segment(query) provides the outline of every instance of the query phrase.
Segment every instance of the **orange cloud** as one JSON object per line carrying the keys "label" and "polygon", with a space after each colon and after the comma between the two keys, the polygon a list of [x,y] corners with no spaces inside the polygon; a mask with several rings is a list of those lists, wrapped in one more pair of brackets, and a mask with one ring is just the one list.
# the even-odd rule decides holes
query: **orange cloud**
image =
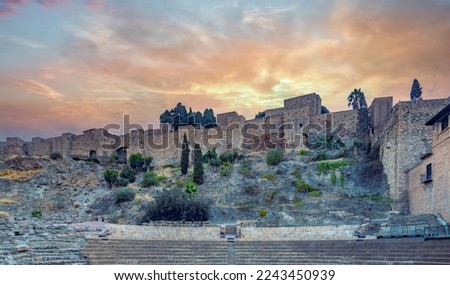
{"label": "orange cloud", "polygon": [[63,97],[63,95],[46,85],[33,80],[15,80],[14,83],[19,87],[30,92],[49,98],[54,99],[59,99]]}
{"label": "orange cloud", "polygon": [[[64,59],[56,63],[47,63],[48,73],[58,75],[51,81],[61,93],[39,82],[31,80],[16,81],[16,85],[23,89],[48,98],[60,98],[64,93],[64,102],[54,102],[57,114],[69,114],[67,122],[89,117],[89,123],[94,127],[112,120],[120,120],[123,114],[130,114],[138,123],[158,122],[159,114],[180,102],[196,110],[212,107],[216,113],[235,110],[249,118],[261,110],[281,106],[284,98],[317,91],[321,95],[323,104],[333,110],[347,109],[347,94],[355,88],[362,88],[370,102],[376,96],[394,96],[395,100],[408,100],[412,80],[417,77],[423,86],[424,98],[449,97],[450,50],[447,41],[450,37],[450,6],[440,1],[393,1],[381,0],[376,2],[330,1],[299,5],[295,0],[291,6],[253,6],[245,4],[221,7],[213,12],[200,9],[182,10],[179,18],[169,14],[145,15],[131,10],[113,17],[105,13],[76,24],[71,30],[63,48]],[[71,70],[65,75],[59,70]],[[104,1],[87,1],[96,4]]]}

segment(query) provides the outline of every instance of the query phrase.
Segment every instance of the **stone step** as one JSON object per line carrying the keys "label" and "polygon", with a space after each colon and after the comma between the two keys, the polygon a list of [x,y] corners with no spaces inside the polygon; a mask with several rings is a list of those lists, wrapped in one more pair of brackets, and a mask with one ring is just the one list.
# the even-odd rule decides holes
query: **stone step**
{"label": "stone step", "polygon": [[[450,264],[450,240],[427,242],[421,239],[386,240],[388,239],[356,241],[354,240],[332,241],[244,241],[237,239],[232,249],[226,241],[172,241],[162,240],[158,241],[138,240],[110,240],[88,239],[82,252],[88,259],[90,264],[225,264],[229,262],[237,264]],[[229,258],[230,253],[233,258]]]}

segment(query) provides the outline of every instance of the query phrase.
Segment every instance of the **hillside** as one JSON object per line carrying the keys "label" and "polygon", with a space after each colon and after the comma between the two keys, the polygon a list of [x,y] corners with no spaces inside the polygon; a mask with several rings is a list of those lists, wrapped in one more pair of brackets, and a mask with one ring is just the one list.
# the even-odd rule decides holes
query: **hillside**
{"label": "hillside", "polygon": [[[266,165],[266,152],[244,154],[234,164],[215,170],[205,162],[205,182],[198,186],[198,195],[208,199],[211,205],[210,223],[219,224],[250,220],[258,225],[271,226],[285,226],[359,224],[372,220],[388,219],[391,201],[388,197],[388,188],[381,164],[377,161],[370,161],[360,156],[335,150],[324,152],[303,150],[286,154],[284,161],[275,166]],[[132,202],[115,203],[115,192],[122,187],[108,188],[103,177],[104,170],[108,168],[122,169],[123,165],[110,162],[97,163],[93,161],[68,158],[60,159],[18,157],[2,163],[0,174],[0,210],[4,218],[11,217],[26,219],[37,219],[42,212],[41,219],[69,223],[95,220],[100,216],[112,223],[140,224],[146,211],[147,203],[152,200],[157,191],[178,187],[184,189],[186,183],[192,176],[192,165],[187,176],[181,175],[179,166],[169,165],[152,170],[163,178],[159,186],[141,187],[142,173],[138,174],[136,181],[127,186],[137,194]]]}

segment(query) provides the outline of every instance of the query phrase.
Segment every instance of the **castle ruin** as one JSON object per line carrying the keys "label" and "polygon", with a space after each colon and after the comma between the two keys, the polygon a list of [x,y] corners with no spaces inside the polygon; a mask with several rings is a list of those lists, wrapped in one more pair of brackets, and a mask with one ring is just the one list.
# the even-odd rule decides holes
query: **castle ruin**
{"label": "castle ruin", "polygon": [[[436,143],[438,139],[432,123],[425,124],[449,103],[449,99],[425,100],[400,102],[393,107],[393,97],[375,98],[369,108],[364,110],[350,110],[323,114],[320,95],[313,93],[284,100],[284,105],[279,108],[264,110],[263,116],[248,120],[234,111],[217,115],[217,127],[208,129],[198,128],[191,126],[183,126],[173,131],[168,124],[161,124],[159,129],[148,129],[138,128],[119,136],[111,133],[106,128],[100,128],[88,130],[79,135],[65,133],[60,136],[46,139],[37,137],[28,142],[18,138],[7,138],[5,142],[0,142],[0,159],[5,159],[14,155],[33,156],[47,156],[56,151],[66,157],[77,157],[96,158],[107,161],[115,153],[123,163],[131,153],[139,152],[146,156],[153,156],[155,166],[174,165],[179,163],[182,137],[186,133],[191,144],[199,143],[204,150],[215,147],[219,153],[226,150],[239,149],[245,152],[262,150],[276,147],[293,150],[307,147],[308,140],[314,135],[337,135],[348,147],[358,141],[380,158],[387,176],[394,210],[404,213],[432,212],[441,213],[445,220],[450,220],[450,207],[448,181],[441,182],[447,185],[446,192],[437,196],[428,194],[428,198],[421,194],[422,188],[431,186],[417,184],[417,174],[423,172],[432,151],[439,148]],[[430,202],[434,207],[422,206]]]}

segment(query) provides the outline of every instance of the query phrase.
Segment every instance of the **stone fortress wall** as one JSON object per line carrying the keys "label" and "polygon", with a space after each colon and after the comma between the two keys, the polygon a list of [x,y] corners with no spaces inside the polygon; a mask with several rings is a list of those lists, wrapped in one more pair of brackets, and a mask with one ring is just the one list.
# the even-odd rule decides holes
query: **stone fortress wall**
{"label": "stone fortress wall", "polygon": [[[0,142],[0,159],[16,155],[47,156],[53,152],[58,152],[66,156],[109,158],[113,153],[128,156],[132,153],[137,152],[154,157],[155,166],[178,164],[181,151],[180,145],[185,132],[191,144],[199,143],[204,150],[216,147],[218,154],[228,149],[240,149],[245,152],[249,139],[243,136],[242,132],[252,134],[261,141],[267,140],[267,129],[276,126],[280,131],[283,125],[290,126],[275,134],[276,146],[303,147],[301,139],[306,126],[316,125],[323,129],[328,125],[332,130],[340,123],[345,124],[339,135],[349,144],[358,137],[357,129],[360,118],[358,111],[353,110],[321,114],[321,99],[317,93],[286,99],[283,107],[266,110],[263,118],[246,120],[246,118],[234,111],[217,115],[218,127],[209,129],[195,128],[191,126],[184,126],[175,131],[167,125],[161,125],[161,129],[145,130],[134,130],[127,134],[119,137],[119,141],[106,150],[102,144],[111,144],[113,136],[102,129],[93,129],[85,131],[79,135],[65,133],[58,137],[46,139],[34,137],[30,143],[17,138],[7,138],[5,142]],[[393,97],[374,98],[369,110],[370,122],[370,141],[373,153],[380,157],[384,167],[384,171],[387,176],[394,210],[409,214],[412,204],[415,212],[422,210],[416,201],[410,201],[411,196],[407,172],[422,164],[422,157],[432,151],[432,137],[433,127],[424,124],[448,103],[450,99],[427,100],[400,102],[392,107]],[[262,150],[265,148],[254,148],[254,150]]]}
{"label": "stone fortress wall", "polygon": [[[271,139],[276,142],[280,139],[276,130],[285,125],[287,126],[283,131],[283,145],[297,148],[302,146],[302,132],[307,124],[315,124],[319,126],[319,132],[323,133],[327,124],[332,128],[340,123],[346,123],[339,135],[349,142],[356,137],[357,111],[353,110],[325,114],[321,114],[321,97],[315,93],[284,100],[284,107],[266,110],[266,117],[258,119],[247,120],[235,111],[217,115],[218,127],[209,129],[195,128],[191,126],[184,126],[175,131],[167,125],[161,125],[161,129],[143,130],[133,130],[129,133],[122,136],[113,136],[103,129],[93,129],[85,131],[79,135],[65,133],[58,137],[46,139],[38,137],[34,138],[29,143],[18,138],[7,138],[6,142],[0,142],[0,158],[5,158],[15,155],[47,156],[54,152],[58,152],[65,156],[100,158],[108,158],[113,154],[125,150],[128,156],[132,153],[137,152],[154,157],[155,166],[159,166],[178,163],[179,157],[181,151],[180,146],[185,132],[192,146],[196,143],[200,144],[204,150],[215,147],[220,154],[223,150],[244,149],[245,138],[243,132],[252,133],[259,138],[259,144],[265,142],[269,127],[273,132]],[[252,130],[247,130],[246,126],[251,126]],[[105,144],[112,147],[105,148]],[[265,149],[261,147],[254,150]],[[119,142],[114,144],[114,139]],[[390,112],[387,106],[386,112]]]}
{"label": "stone fortress wall", "polygon": [[393,209],[406,214],[410,212],[410,198],[408,178],[408,171],[422,163],[421,157],[432,151],[432,137],[433,127],[424,124],[446,105],[449,99],[438,99],[436,100],[427,100],[400,102],[394,107],[392,112],[387,121],[381,129],[376,129],[372,138],[372,149],[380,158],[382,162],[384,171],[387,177],[390,188],[390,194],[393,201]]}

